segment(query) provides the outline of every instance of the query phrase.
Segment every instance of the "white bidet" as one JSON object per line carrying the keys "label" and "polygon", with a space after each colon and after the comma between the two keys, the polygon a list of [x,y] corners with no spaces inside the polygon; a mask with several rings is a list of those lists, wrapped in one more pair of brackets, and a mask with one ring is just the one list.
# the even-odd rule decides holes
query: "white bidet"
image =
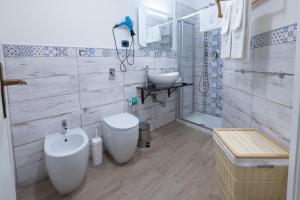
{"label": "white bidet", "polygon": [[79,187],[85,175],[88,162],[89,150],[89,141],[87,136],[85,132],[80,128],[76,128],[67,130],[66,134],[57,133],[52,135],[46,136],[44,146],[45,159],[46,163],[47,171],[51,181],[58,192],[62,194],[66,194],[71,192]]}

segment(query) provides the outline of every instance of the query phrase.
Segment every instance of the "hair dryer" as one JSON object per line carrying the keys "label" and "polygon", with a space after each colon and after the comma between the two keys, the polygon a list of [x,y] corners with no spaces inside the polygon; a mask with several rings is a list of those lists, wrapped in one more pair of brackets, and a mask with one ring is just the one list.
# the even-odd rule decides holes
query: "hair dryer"
{"label": "hair dryer", "polygon": [[133,22],[129,16],[126,16],[124,21],[121,22],[116,24],[114,27],[115,28],[122,27],[120,26],[125,26],[130,30],[131,36],[134,36],[135,34],[133,28]]}

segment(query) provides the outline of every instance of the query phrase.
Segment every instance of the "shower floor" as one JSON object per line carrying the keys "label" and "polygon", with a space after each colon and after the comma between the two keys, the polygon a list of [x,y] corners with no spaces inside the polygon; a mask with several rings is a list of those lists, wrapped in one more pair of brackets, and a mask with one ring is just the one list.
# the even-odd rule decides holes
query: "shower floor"
{"label": "shower floor", "polygon": [[222,126],[222,122],[221,118],[195,111],[195,112],[183,115],[183,119],[198,125],[202,125],[206,127],[211,129],[216,128],[221,128]]}

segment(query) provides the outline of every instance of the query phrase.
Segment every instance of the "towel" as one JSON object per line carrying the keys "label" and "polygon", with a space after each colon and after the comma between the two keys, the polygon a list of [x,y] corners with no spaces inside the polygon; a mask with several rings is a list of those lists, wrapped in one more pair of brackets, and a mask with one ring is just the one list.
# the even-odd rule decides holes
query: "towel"
{"label": "towel", "polygon": [[[235,3],[238,2],[237,4],[239,5],[240,1],[244,1],[243,5],[242,17],[242,21],[239,28],[235,30],[236,26],[238,23],[235,24],[234,22],[232,26],[231,25],[232,34],[232,38],[231,57],[233,59],[242,59],[240,58],[248,59],[249,55],[249,51],[248,50],[250,41],[249,36],[249,21],[250,23],[249,17],[250,17],[249,13],[250,5],[251,2],[247,0],[236,0]],[[237,16],[233,13],[237,12],[233,10],[232,13],[233,12],[231,16],[231,20],[234,21],[233,18]],[[233,5],[233,9],[234,9],[235,5]]]}
{"label": "towel", "polygon": [[147,39],[147,43],[152,43],[161,41],[161,36],[160,27],[158,26],[152,26],[148,28],[147,29],[147,33],[146,31]]}
{"label": "towel", "polygon": [[223,17],[221,23],[221,58],[224,59],[229,58],[231,57],[231,53],[232,33],[230,29],[230,25],[231,15],[232,6],[233,2],[229,1],[231,2],[223,2],[225,3],[221,4],[223,13]]}
{"label": "towel", "polygon": [[230,31],[227,32],[229,33],[223,34],[221,36],[221,53],[220,57],[223,59],[227,59],[231,58],[232,39],[232,32]]}
{"label": "towel", "polygon": [[223,18],[221,20],[221,34],[225,34],[229,32],[230,27],[231,17],[233,2],[231,1],[227,1],[229,2],[225,2],[221,4],[223,14]]}
{"label": "towel", "polygon": [[242,24],[243,20],[244,12],[245,8],[245,4],[247,4],[248,3],[244,0],[234,0],[234,2],[232,6],[231,21],[231,25],[230,23],[231,29],[232,30],[236,30],[240,28]]}
{"label": "towel", "polygon": [[199,12],[200,32],[205,32],[210,31],[214,29],[221,28],[221,20],[222,19],[218,18],[218,10],[217,6],[211,6],[211,7],[204,9]]}

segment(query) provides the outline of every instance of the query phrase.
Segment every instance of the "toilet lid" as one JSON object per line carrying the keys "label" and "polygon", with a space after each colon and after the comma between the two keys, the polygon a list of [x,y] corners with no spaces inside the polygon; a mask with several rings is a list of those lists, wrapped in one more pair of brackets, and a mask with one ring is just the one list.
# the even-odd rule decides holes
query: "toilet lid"
{"label": "toilet lid", "polygon": [[138,118],[128,113],[122,113],[118,114],[110,116],[103,118],[103,120],[106,124],[112,128],[116,129],[127,130],[133,128],[137,126],[139,122]]}

